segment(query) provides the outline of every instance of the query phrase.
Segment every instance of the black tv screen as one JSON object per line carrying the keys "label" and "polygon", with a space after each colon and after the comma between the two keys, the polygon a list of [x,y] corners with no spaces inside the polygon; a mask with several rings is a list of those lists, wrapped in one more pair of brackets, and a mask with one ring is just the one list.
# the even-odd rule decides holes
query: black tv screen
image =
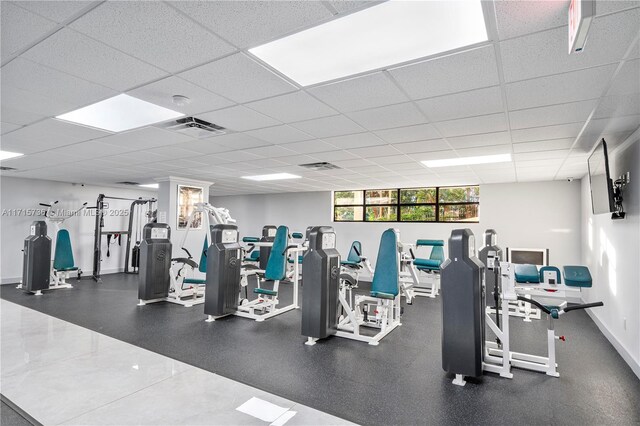
{"label": "black tv screen", "polygon": [[589,175],[592,204],[592,210],[594,214],[598,214],[609,213],[615,211],[614,204],[613,184],[610,175],[606,142],[603,138],[596,146],[593,151],[588,160]]}

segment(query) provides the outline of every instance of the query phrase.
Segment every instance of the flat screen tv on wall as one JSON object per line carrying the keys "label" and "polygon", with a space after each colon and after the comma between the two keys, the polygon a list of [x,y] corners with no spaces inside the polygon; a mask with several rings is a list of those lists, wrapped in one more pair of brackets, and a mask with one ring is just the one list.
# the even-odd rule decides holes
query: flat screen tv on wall
{"label": "flat screen tv on wall", "polygon": [[615,211],[614,192],[613,183],[610,177],[610,171],[608,159],[607,144],[603,138],[596,146],[592,152],[588,160],[589,177],[592,203],[592,210],[594,214],[610,213]]}

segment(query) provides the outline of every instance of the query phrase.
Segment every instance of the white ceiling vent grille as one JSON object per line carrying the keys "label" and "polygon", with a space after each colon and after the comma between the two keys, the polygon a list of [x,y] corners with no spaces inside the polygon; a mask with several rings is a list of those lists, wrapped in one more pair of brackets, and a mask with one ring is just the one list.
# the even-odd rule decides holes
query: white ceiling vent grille
{"label": "white ceiling vent grille", "polygon": [[303,167],[312,170],[319,171],[326,170],[339,169],[341,168],[333,164],[326,162],[319,162],[315,163],[312,163],[302,164],[298,166]]}
{"label": "white ceiling vent grille", "polygon": [[164,129],[177,132],[198,139],[226,134],[226,129],[222,127],[194,117],[185,117],[176,120],[163,123],[157,126]]}

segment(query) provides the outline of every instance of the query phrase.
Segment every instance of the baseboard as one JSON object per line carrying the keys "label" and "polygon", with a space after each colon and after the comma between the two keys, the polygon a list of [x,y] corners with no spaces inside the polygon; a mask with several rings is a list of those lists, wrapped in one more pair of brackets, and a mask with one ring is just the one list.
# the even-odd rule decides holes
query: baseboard
{"label": "baseboard", "polygon": [[[22,277],[0,278],[0,285],[7,285],[11,284],[16,285],[21,281]],[[101,270],[101,275],[106,275],[111,274],[120,273],[124,272],[124,268],[115,268],[113,269],[105,269]],[[88,270],[83,270],[83,276],[82,274],[83,279],[91,276],[91,272],[87,273]],[[75,276],[72,274],[71,280],[75,280]]]}
{"label": "baseboard", "polygon": [[610,331],[597,317],[591,310],[586,310],[587,313],[598,327],[600,330],[613,346],[622,357],[639,379],[640,379],[640,364],[618,340]]}

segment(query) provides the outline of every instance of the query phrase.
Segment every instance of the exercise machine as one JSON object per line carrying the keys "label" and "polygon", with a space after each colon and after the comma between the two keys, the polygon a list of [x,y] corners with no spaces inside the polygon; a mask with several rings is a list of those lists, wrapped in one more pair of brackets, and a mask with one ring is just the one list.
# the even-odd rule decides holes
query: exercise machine
{"label": "exercise machine", "polygon": [[[133,249],[131,243],[133,237],[139,237],[140,233],[139,229],[147,223],[155,221],[154,211],[156,202],[155,198],[146,199],[140,198],[137,199],[109,196],[100,193],[97,199],[95,208],[96,212],[95,218],[93,268],[92,277],[96,282],[101,282],[101,270],[103,237],[107,237],[107,255],[110,255],[110,246],[112,238],[116,239],[121,243],[122,236],[126,238],[125,271],[135,273],[135,269],[129,271],[129,261],[139,254],[140,246],[137,240]],[[112,216],[108,213],[109,203],[107,200],[122,201],[132,201],[128,213],[129,218],[127,230],[104,230],[105,226],[105,216]],[[138,210],[146,208],[146,220],[134,220],[134,216],[137,217],[142,213]],[[137,245],[138,249],[134,255],[133,250]],[[120,216],[119,214],[113,217]]]}
{"label": "exercise machine", "polygon": [[[34,221],[30,227],[30,234],[24,239],[23,260],[23,274],[21,283],[16,288],[38,295],[42,295],[42,291],[50,288],[50,267],[48,263],[51,258],[51,240],[47,235],[47,226],[45,221]],[[46,263],[41,260],[46,258]]]}
{"label": "exercise machine", "polygon": [[169,271],[171,266],[172,245],[170,240],[171,230],[167,224],[157,223],[149,223],[144,226],[142,239],[140,246],[139,261],[140,259],[138,294],[139,306],[155,302],[166,301],[169,295],[170,279]]}
{"label": "exercise machine", "polygon": [[[488,259],[487,263],[494,266],[497,282],[495,289],[499,292],[499,305],[494,319],[486,310],[485,289],[485,266],[476,256],[474,234],[468,229],[457,229],[452,231],[449,241],[449,258],[441,266],[443,323],[442,342],[442,366],[445,371],[455,375],[454,384],[464,386],[464,376],[478,377],[485,371],[496,373],[505,378],[513,378],[511,368],[514,367],[543,372],[551,376],[558,377],[555,348],[556,340],[565,341],[564,336],[555,335],[554,321],[570,311],[603,306],[602,302],[584,304],[569,306],[545,305],[520,293],[515,283],[515,266],[506,262],[496,263],[496,258]],[[533,304],[548,316],[547,341],[547,356],[540,356],[516,352],[511,349],[509,329],[509,311],[508,302],[517,300]],[[565,282],[568,275],[572,283],[590,284],[591,278],[586,267],[565,267]],[[496,337],[495,341],[485,340],[485,328],[488,324],[489,329]]]}
{"label": "exercise machine", "polygon": [[[413,264],[417,270],[422,273],[418,277],[418,283],[414,285],[414,291],[416,296],[420,296],[434,298],[439,294],[440,288],[440,268],[442,263],[445,259],[444,254],[444,240],[419,239],[416,243],[416,252],[410,251],[413,258]],[[428,258],[422,258],[416,257],[418,250],[422,247],[429,248],[430,250]]]}
{"label": "exercise machine", "polygon": [[217,224],[212,227],[211,236],[211,243],[207,252],[207,267],[206,286],[204,305],[204,312],[207,317],[207,322],[211,322],[221,317],[234,314],[238,309],[240,290],[240,276],[242,265],[242,247],[239,243],[237,226],[230,224]]}
{"label": "exercise machine", "polygon": [[129,220],[126,238],[125,263],[124,272],[128,274],[137,274],[139,266],[139,253],[143,228],[146,223],[157,221],[157,210],[153,210],[155,199],[144,199],[140,198],[132,202],[129,211]]}
{"label": "exercise machine", "polygon": [[487,293],[487,302],[489,302],[489,295],[493,301],[493,305],[489,308],[494,310],[492,314],[499,305],[499,290],[495,288],[498,284],[498,280],[494,271],[499,266],[499,262],[503,260],[503,251],[497,244],[497,232],[493,229],[487,229],[484,234],[484,245],[478,252],[480,261],[485,265],[484,274],[485,286]]}
{"label": "exercise machine", "polygon": [[272,225],[265,225],[262,230],[262,237],[249,237],[251,236],[244,237],[242,241],[247,244],[247,249],[244,250],[248,256],[244,257],[244,262],[254,265],[260,269],[266,269],[266,267],[273,243],[276,235],[277,227]]}

